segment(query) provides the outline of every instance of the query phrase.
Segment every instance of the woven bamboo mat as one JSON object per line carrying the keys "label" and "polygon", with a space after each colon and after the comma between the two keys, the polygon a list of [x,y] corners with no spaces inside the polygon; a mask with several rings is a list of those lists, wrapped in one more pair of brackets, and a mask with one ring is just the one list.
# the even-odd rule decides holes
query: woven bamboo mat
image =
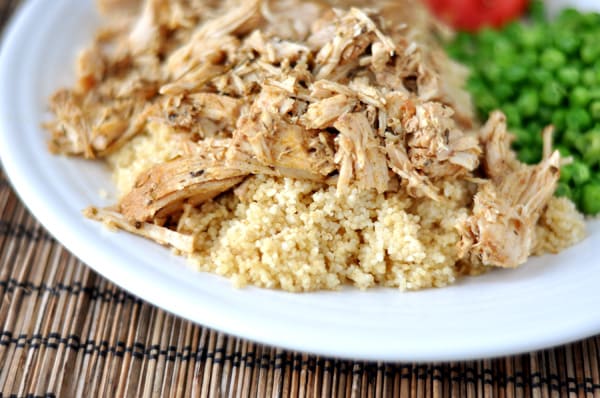
{"label": "woven bamboo mat", "polygon": [[[198,326],[164,312],[123,291],[92,271],[71,255],[46,232],[25,209],[10,187],[0,168],[0,397],[142,397],[150,396],[179,397],[200,396],[267,397],[357,397],[361,396],[388,397],[392,396],[413,397],[552,397],[557,396],[600,397],[600,336],[548,351],[492,360],[435,364],[392,364],[356,362],[311,356],[259,345]],[[19,1],[0,0],[0,28],[7,20]]]}

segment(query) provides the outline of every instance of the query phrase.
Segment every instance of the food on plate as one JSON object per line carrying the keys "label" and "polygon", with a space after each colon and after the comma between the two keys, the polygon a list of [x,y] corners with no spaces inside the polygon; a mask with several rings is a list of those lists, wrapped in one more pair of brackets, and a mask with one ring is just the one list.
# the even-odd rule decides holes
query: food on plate
{"label": "food on plate", "polygon": [[592,215],[600,213],[600,49],[597,42],[600,31],[600,13],[584,13],[571,9],[566,9],[550,22],[545,19],[543,10],[538,9],[537,13],[526,22],[514,22],[498,32],[487,28],[476,34],[460,33],[448,47],[450,54],[472,70],[467,86],[473,96],[475,104],[481,118],[485,118],[493,110],[501,108],[507,117],[509,129],[516,136],[513,146],[520,160],[527,163],[538,163],[542,157],[543,142],[539,132],[542,127],[553,123],[555,128],[554,141],[562,156],[571,157],[573,161],[562,168],[556,195],[568,197],[576,203],[580,211]]}
{"label": "food on plate", "polygon": [[292,291],[335,289],[350,283],[362,288],[382,286],[416,289],[449,285],[462,275],[477,274],[494,267],[515,268],[533,254],[555,253],[581,240],[586,232],[583,218],[569,199],[553,197],[565,158],[551,149],[552,129],[544,130],[544,156],[539,164],[529,165],[519,162],[510,148],[513,137],[507,130],[505,115],[496,111],[482,127],[475,118],[469,94],[462,89],[467,70],[449,59],[434,37],[445,30],[417,3],[383,2],[375,9],[292,0],[239,2],[145,0],[141,5],[131,0],[127,5],[105,0],[103,7],[111,10],[113,22],[100,31],[93,45],[79,56],[78,81],[74,88],[61,90],[52,97],[51,149],[57,153],[105,160],[112,168],[121,197],[113,207],[86,209],[86,216],[171,247],[201,270],[228,276],[239,286],[249,284]]}

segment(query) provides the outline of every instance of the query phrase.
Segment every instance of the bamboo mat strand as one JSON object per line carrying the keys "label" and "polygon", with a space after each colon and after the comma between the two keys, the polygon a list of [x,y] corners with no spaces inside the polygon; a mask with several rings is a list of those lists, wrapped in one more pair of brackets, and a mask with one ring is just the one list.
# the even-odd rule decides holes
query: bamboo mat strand
{"label": "bamboo mat strand", "polygon": [[[555,349],[523,355],[490,360],[433,364],[400,364],[355,362],[286,351],[253,343],[199,326],[165,312],[120,289],[95,273],[70,254],[47,233],[28,212],[14,193],[0,168],[0,397],[32,398],[45,397],[329,397],[530,397],[548,398],[562,396],[600,398],[600,336]],[[0,27],[4,25],[17,6],[19,0],[0,0]]]}

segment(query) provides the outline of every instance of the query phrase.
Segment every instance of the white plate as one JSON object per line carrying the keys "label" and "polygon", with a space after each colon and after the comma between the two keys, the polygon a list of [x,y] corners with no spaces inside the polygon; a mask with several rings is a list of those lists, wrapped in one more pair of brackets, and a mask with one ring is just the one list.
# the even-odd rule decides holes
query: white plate
{"label": "white plate", "polygon": [[98,21],[91,0],[30,0],[20,12],[7,32],[0,59],[0,153],[5,169],[21,198],[44,226],[72,252],[100,273],[133,293],[173,313],[225,332],[281,347],[326,355],[358,359],[424,361],[452,360],[498,356],[542,348],[575,340],[600,332],[600,222],[589,223],[590,236],[583,243],[559,255],[534,259],[518,270],[493,272],[482,277],[468,278],[449,288],[408,293],[387,289],[372,290],[364,292],[349,288],[339,292],[291,294],[254,288],[235,290],[226,279],[189,270],[182,259],[174,257],[167,249],[125,233],[114,233],[82,217],[80,211],[90,204],[104,205],[97,192],[111,187],[109,173],[102,164],[52,156],[46,150],[47,137],[39,125],[45,117],[47,98],[56,88],[73,82],[74,55],[89,41]]}

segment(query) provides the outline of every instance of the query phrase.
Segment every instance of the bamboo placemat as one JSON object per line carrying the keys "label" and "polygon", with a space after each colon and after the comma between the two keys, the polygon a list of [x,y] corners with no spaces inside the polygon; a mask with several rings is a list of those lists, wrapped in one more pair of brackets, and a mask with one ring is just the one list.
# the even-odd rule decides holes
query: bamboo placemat
{"label": "bamboo placemat", "polygon": [[[92,271],[70,254],[45,231],[27,211],[14,193],[0,168],[0,397],[138,397],[142,396],[187,397],[191,396],[276,397],[357,397],[361,396],[442,397],[552,397],[557,396],[600,397],[600,337],[542,352],[491,360],[434,364],[395,364],[356,362],[319,357],[267,347],[210,330],[176,317],[148,304],[120,289]],[[6,22],[19,0],[0,0],[0,28]]]}

